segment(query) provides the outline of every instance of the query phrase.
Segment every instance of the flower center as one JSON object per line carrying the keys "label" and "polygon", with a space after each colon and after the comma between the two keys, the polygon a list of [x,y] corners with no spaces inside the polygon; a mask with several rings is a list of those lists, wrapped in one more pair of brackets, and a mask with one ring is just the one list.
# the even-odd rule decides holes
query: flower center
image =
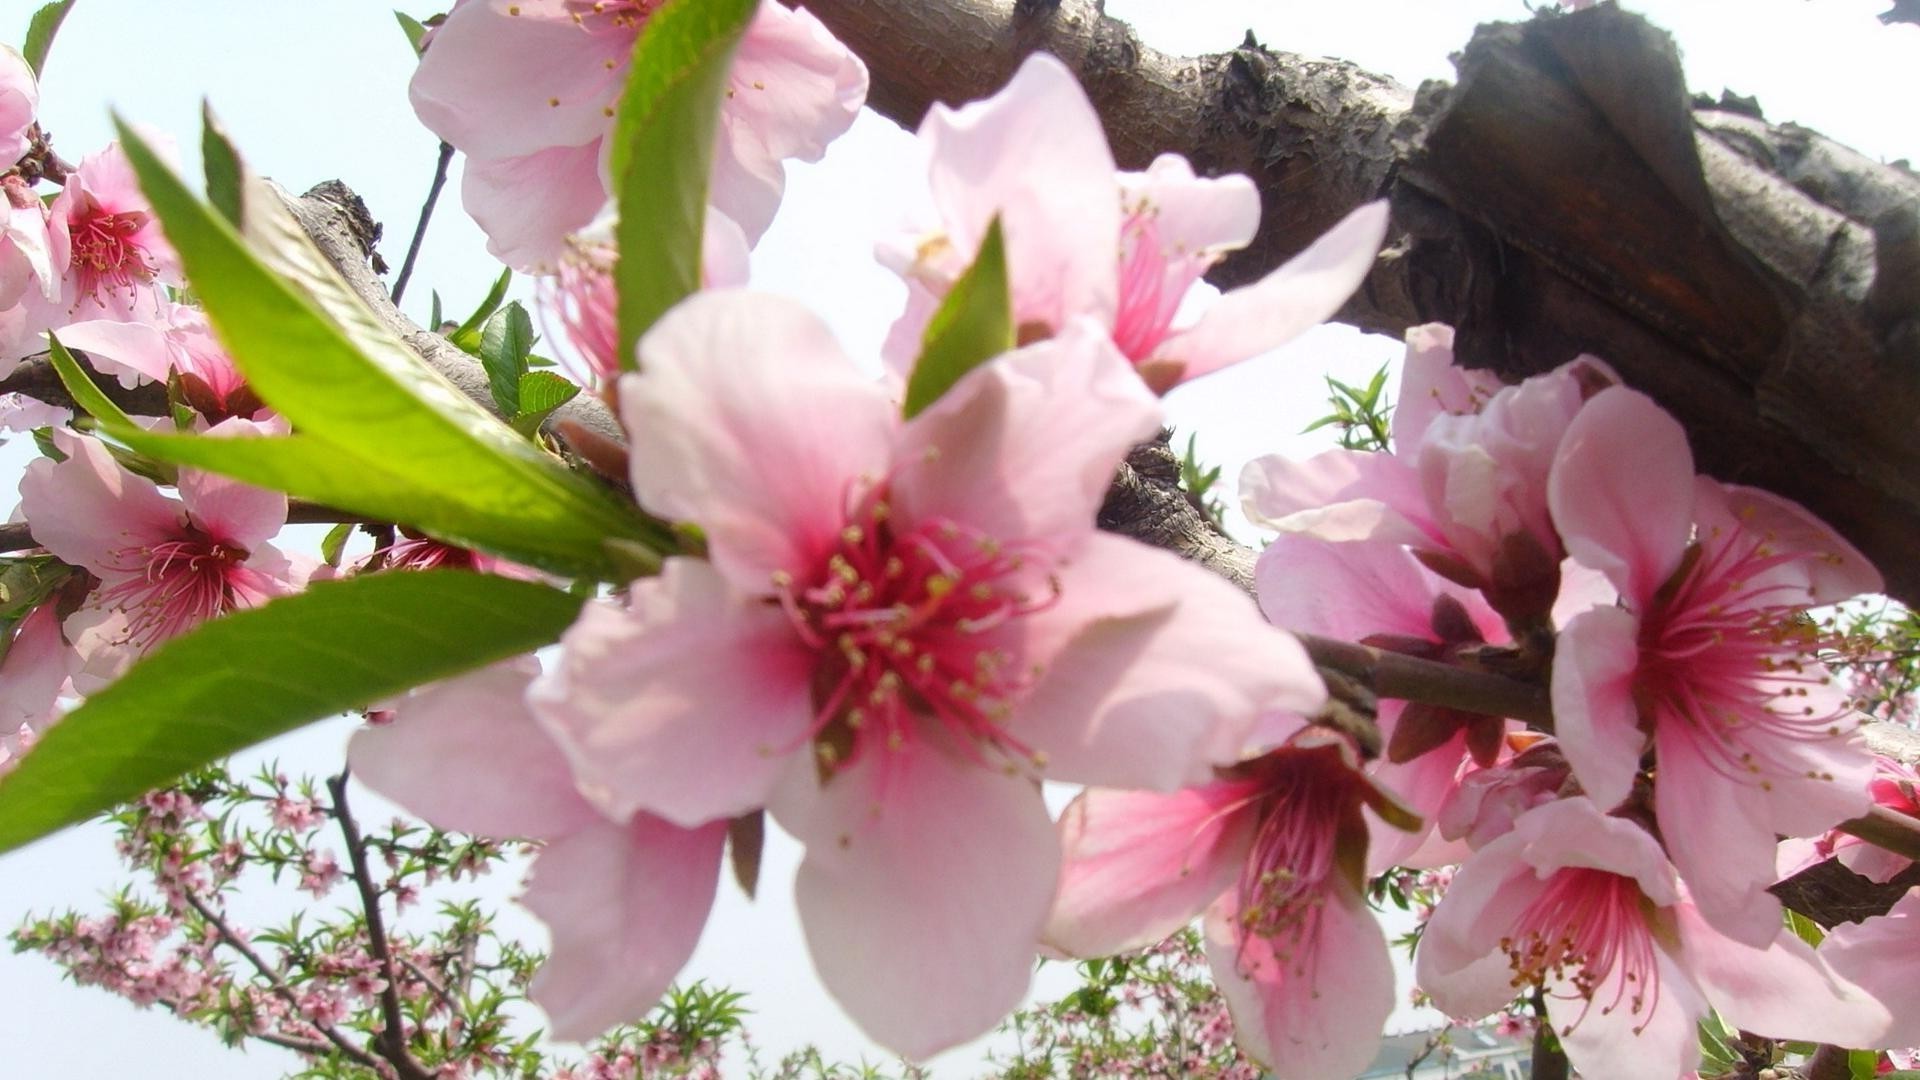
{"label": "flower center", "polygon": [[106,213],[96,208],[69,224],[71,263],[81,292],[98,298],[105,290],[131,291],[138,285],[151,282],[157,270],[133,238],[151,219],[145,212]]}
{"label": "flower center", "polygon": [[1118,309],[1112,336],[1117,347],[1136,364],[1152,358],[1153,352],[1166,337],[1184,296],[1215,260],[1205,252],[1166,253],[1161,246],[1156,214],[1150,206],[1143,204],[1130,209],[1122,228]]}
{"label": "flower center", "polygon": [[576,23],[598,31],[610,27],[637,32],[651,14],[660,6],[663,0],[565,0],[564,8]]}
{"label": "flower center", "polygon": [[250,555],[245,549],[213,539],[191,527],[185,537],[148,546],[129,547],[115,553],[115,568],[131,576],[100,591],[101,603],[125,612],[128,620],[123,643],[146,648],[237,606],[232,575]]}
{"label": "flower center", "polygon": [[580,373],[589,385],[604,386],[620,375],[617,336],[617,297],[612,276],[616,253],[611,245],[570,236],[568,247],[559,260],[555,278],[541,280],[542,310],[555,314],[573,351],[587,368]]}
{"label": "flower center", "polygon": [[1272,960],[1307,976],[1314,967],[1322,913],[1339,870],[1339,850],[1343,823],[1359,814],[1359,781],[1333,749],[1282,749],[1244,767],[1256,780],[1261,806],[1252,851],[1239,879],[1237,891],[1243,960],[1250,941],[1260,938],[1271,950]]}
{"label": "flower center", "polygon": [[934,731],[944,731],[960,749],[984,765],[988,750],[1041,767],[1045,758],[1004,729],[1014,704],[1038,673],[1016,669],[1008,634],[1017,619],[1051,605],[1058,593],[1044,556],[1008,548],[991,538],[940,518],[898,529],[883,490],[874,492],[849,518],[836,546],[812,582],[800,582],[783,573],[775,575],[776,595],[802,640],[819,652],[813,691],[817,718],[809,734],[823,770],[845,767],[875,745],[895,750]]}
{"label": "flower center", "polygon": [[[1632,1014],[1650,1019],[1659,996],[1658,954],[1647,919],[1646,903],[1637,883],[1629,877],[1596,869],[1575,867],[1556,871],[1543,893],[1526,908],[1512,934],[1499,942],[1514,971],[1514,987],[1553,982],[1571,990],[1557,996],[1585,1001],[1581,1013],[1564,1031],[1571,1031],[1594,1004],[1596,992],[1618,971],[1620,979],[1612,999],[1600,1007],[1605,1015],[1626,1002]],[[1645,1025],[1645,1018],[1635,1029],[1636,1035]]]}
{"label": "flower center", "polygon": [[1658,723],[1678,721],[1672,733],[1689,739],[1724,776],[1770,789],[1775,777],[1800,777],[1805,767],[1797,763],[1796,744],[1834,739],[1850,728],[1844,696],[1832,692],[1834,678],[1816,654],[1828,643],[1806,612],[1804,589],[1770,572],[1810,557],[1802,553],[1779,554],[1760,538],[1736,532],[1697,543],[1643,620],[1641,630],[1642,675],[1636,690],[1643,714]]}

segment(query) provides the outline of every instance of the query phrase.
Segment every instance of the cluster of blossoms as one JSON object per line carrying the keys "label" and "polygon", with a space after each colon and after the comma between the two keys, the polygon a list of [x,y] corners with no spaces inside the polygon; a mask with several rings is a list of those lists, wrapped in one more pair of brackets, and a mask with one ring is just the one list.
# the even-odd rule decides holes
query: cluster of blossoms
{"label": "cluster of blossoms", "polygon": [[[1027,993],[1036,953],[1092,958],[1155,946],[1199,918],[1218,998],[1166,982],[1184,1042],[1076,1067],[1137,1075],[1347,1077],[1372,1060],[1397,995],[1368,881],[1399,867],[1459,869],[1421,882],[1420,992],[1452,1016],[1485,1017],[1533,993],[1574,1065],[1590,1076],[1683,1077],[1698,1065],[1697,1024],[1710,1010],[1758,1035],[1863,1046],[1920,1040],[1920,1017],[1898,991],[1920,897],[1812,947],[1789,931],[1770,884],[1808,859],[1834,857],[1882,881],[1906,867],[1834,830],[1870,812],[1916,815],[1913,774],[1869,756],[1808,609],[1878,590],[1880,577],[1847,543],[1784,499],[1696,475],[1682,428],[1593,356],[1511,387],[1453,366],[1447,327],[1412,330],[1389,450],[1255,461],[1240,481],[1248,517],[1278,532],[1256,567],[1257,601],[1202,568],[1094,526],[1115,466],[1163,422],[1158,394],[1283,343],[1338,311],[1374,263],[1388,223],[1384,204],[1365,205],[1265,279],[1205,303],[1193,286],[1258,229],[1260,198],[1245,176],[1201,177],[1177,155],[1122,172],[1071,73],[1036,55],[990,100],[931,110],[917,134],[927,171],[914,219],[877,249],[909,294],[872,378],[801,305],[739,288],[781,195],[784,159],[817,159],[861,107],[866,70],[809,15],[766,0],[733,61],[710,187],[702,290],[657,320],[630,358],[617,355],[606,145],[629,54],[658,5],[639,2],[460,0],[427,40],[411,96],[424,123],[468,156],[464,200],[503,262],[543,276],[543,297],[627,434],[628,484],[642,509],[699,541],[586,605],[549,662],[524,656],[411,691],[352,738],[353,774],[440,828],[536,844],[523,902],[551,931],[550,954],[500,960],[564,1040],[615,1040],[565,1076],[718,1070],[715,1036],[634,1036],[695,950],[729,849],[772,819],[805,848],[794,897],[821,982],[876,1042],[918,1060],[990,1031]],[[162,905],[126,902],[110,921],[49,920],[22,933],[86,981],[318,1055],[385,1042],[457,1076],[527,1064],[472,1050],[473,1017],[428,1027],[475,962],[374,930],[380,897],[415,902],[409,878],[491,861],[484,844],[446,863],[392,838],[336,854],[310,838],[345,809],[275,783],[162,794],[129,812],[127,854],[155,874]],[[73,697],[95,692],[163,640],[340,571],[276,549],[287,497],[188,469],[164,471],[61,427],[22,483],[22,510],[52,572],[0,669],[0,768]],[[66,168],[32,127],[32,73],[6,52],[0,82],[25,102],[0,249],[0,359],[25,356],[50,332],[126,383],[165,382],[175,424],[218,438],[286,430],[249,391],[198,311],[177,302],[178,263],[115,149]],[[998,224],[1018,342],[906,416],[901,402],[934,318]],[[265,865],[320,898],[351,880],[371,893],[365,952],[288,932],[279,962],[261,961],[212,905],[244,864]],[[1331,698],[1297,633],[1354,643],[1426,666],[1540,691],[1522,708]],[[392,537],[357,569],[515,570],[425,536]],[[242,838],[198,805],[213,797],[256,804],[270,827]],[[1041,796],[1045,780],[1087,786],[1056,821]],[[243,988],[215,954],[222,947],[254,964]],[[366,880],[368,851],[386,854],[392,881]]]}

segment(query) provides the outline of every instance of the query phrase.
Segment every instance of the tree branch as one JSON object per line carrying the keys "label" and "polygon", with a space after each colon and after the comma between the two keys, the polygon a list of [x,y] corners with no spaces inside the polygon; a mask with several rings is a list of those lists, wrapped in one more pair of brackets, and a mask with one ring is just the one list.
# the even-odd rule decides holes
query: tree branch
{"label": "tree branch", "polygon": [[1670,39],[1613,5],[1482,28],[1460,57],[1458,85],[1427,84],[1418,95],[1349,64],[1274,52],[1250,41],[1231,51],[1184,59],[1157,52],[1090,0],[950,0],[813,0],[808,7],[869,62],[875,108],[912,127],[934,100],[961,101],[996,91],[1028,52],[1049,50],[1079,72],[1123,167],[1142,168],[1160,151],[1185,153],[1202,173],[1247,172],[1261,189],[1264,217],[1255,243],[1208,276],[1224,288],[1269,271],[1361,201],[1389,195],[1397,227],[1373,275],[1340,317],[1391,334],[1427,320],[1454,324],[1460,360],[1515,379],[1593,352],[1684,423],[1703,471],[1793,497],[1835,526],[1881,568],[1895,597],[1920,603],[1920,442],[1909,435],[1920,406],[1920,308],[1903,268],[1920,258],[1920,177],[1867,159],[1793,125],[1778,126],[1690,101]]}
{"label": "tree branch", "polygon": [[345,837],[351,871],[364,911],[369,952],[379,966],[384,983],[380,998],[383,1026],[375,1038],[384,1058],[391,1064],[401,1080],[432,1080],[432,1075],[414,1059],[408,1048],[404,1017],[401,1011],[398,988],[398,974],[390,951],[380,907],[380,897],[369,868],[365,844],[347,803],[347,773],[343,771],[326,782],[332,801],[331,811]]}

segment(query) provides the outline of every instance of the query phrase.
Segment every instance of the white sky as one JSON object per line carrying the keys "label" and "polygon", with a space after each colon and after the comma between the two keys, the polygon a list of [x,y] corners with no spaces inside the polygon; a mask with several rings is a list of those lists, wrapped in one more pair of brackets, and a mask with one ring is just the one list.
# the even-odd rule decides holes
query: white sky
{"label": "white sky", "polygon": [[[175,0],[81,0],[68,20],[43,85],[42,121],[70,161],[106,143],[108,107],[179,137],[193,159],[200,98],[207,97],[256,167],[296,190],[338,176],[363,195],[388,231],[383,253],[397,266],[432,168],[435,144],[405,106],[411,58],[384,0]],[[1882,0],[1650,0],[1638,4],[1681,41],[1693,88],[1715,94],[1724,86],[1758,96],[1771,119],[1804,122],[1878,157],[1919,159],[1920,29],[1877,25]],[[787,206],[753,260],[757,286],[803,298],[828,315],[853,355],[874,355],[901,292],[868,258],[874,231],[893,221],[903,135],[888,122],[868,114],[819,167],[793,169]],[[1351,59],[1408,83],[1451,74],[1446,54],[1464,44],[1477,20],[1526,16],[1521,0],[1378,0],[1308,3],[1291,0],[1108,0],[1109,13],[1134,21],[1145,40],[1174,53],[1232,48],[1250,26],[1271,48]],[[162,1080],[238,1080],[280,1075],[291,1058],[262,1048],[243,1056],[174,1020],[137,1010],[101,992],[69,988],[45,960],[0,954],[0,1008],[9,1032],[0,1078],[141,1076]],[[818,989],[785,890],[799,853],[789,841],[770,845],[759,904],[751,906],[728,885],[685,978],[706,977],[750,992],[753,1036],[772,1057],[807,1040],[844,1059],[874,1052]],[[1199,430],[1203,455],[1234,477],[1245,460],[1271,450],[1306,453],[1325,444],[1295,434],[1323,409],[1322,373],[1358,380],[1398,352],[1396,344],[1333,327],[1280,352],[1177,391],[1168,404],[1182,430]],[[97,906],[99,894],[124,880],[104,830],[83,827],[0,859],[0,930],[31,910]],[[457,181],[438,215],[405,306],[424,323],[430,289],[439,289],[450,313],[465,313],[497,272],[457,205]],[[337,771],[349,722],[334,721],[277,741],[248,758],[278,757],[288,773]],[[39,0],[0,0],[0,40],[17,41]],[[972,1076],[980,1059],[977,1045],[935,1060],[941,1077]],[[23,440],[0,451],[0,475],[16,476],[26,448]],[[533,934],[531,921],[511,910],[504,918]],[[512,883],[495,878],[486,888],[503,898]]]}

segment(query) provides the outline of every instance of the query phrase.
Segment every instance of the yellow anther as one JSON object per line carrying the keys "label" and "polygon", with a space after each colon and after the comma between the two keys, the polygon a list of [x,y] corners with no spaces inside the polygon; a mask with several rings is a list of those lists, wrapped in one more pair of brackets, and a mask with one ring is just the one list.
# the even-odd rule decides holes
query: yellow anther
{"label": "yellow anther", "polygon": [[925,587],[927,592],[932,598],[939,599],[951,593],[957,582],[951,577],[944,574],[936,574],[931,576],[926,580]]}
{"label": "yellow anther", "polygon": [[841,539],[848,544],[858,544],[863,542],[865,538],[865,531],[858,525],[848,525],[841,532]]}

